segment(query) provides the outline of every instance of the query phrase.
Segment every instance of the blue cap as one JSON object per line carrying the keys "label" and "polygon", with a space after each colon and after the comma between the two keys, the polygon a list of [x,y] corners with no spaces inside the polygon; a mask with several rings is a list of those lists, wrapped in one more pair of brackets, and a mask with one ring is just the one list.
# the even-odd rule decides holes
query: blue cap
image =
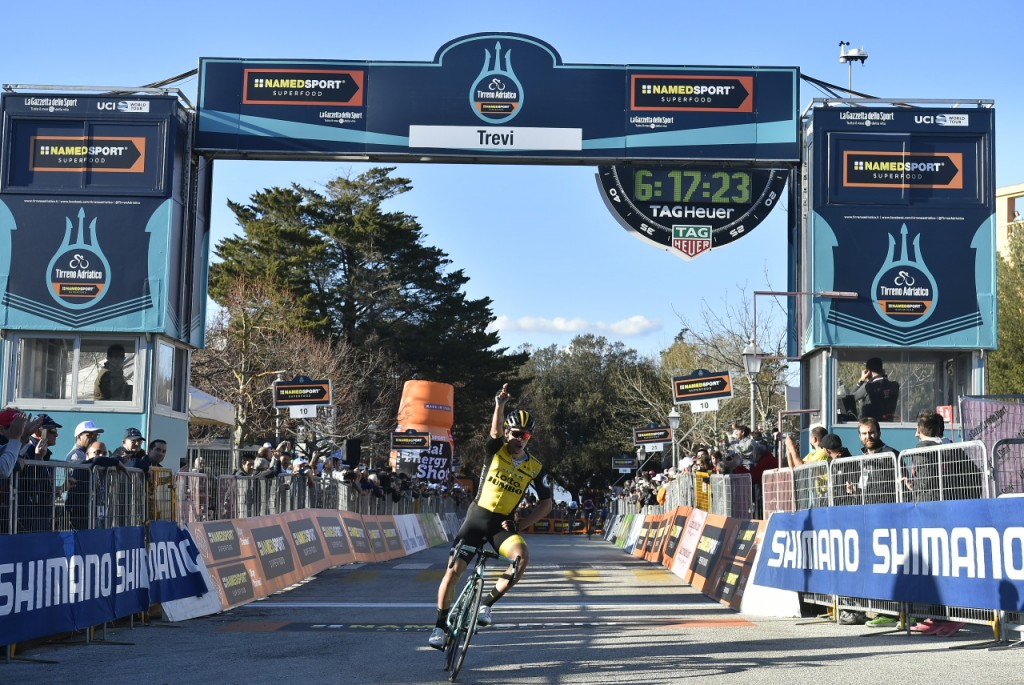
{"label": "blue cap", "polygon": [[47,414],[43,413],[39,413],[36,418],[38,419],[42,419],[42,423],[40,427],[44,429],[55,429],[62,428],[62,425],[58,423],[51,417]]}

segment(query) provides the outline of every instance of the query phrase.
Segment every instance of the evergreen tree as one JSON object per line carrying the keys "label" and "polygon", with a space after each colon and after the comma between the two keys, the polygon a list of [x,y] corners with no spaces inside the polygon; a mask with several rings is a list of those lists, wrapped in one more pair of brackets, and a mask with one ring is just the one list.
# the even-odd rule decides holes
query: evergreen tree
{"label": "evergreen tree", "polygon": [[1024,235],[1020,230],[1009,236],[1007,255],[999,257],[997,277],[998,297],[998,348],[988,358],[989,390],[990,394],[1018,394],[1024,392],[1024,268]]}
{"label": "evergreen tree", "polygon": [[221,303],[238,277],[275,280],[295,296],[295,307],[287,319],[287,327],[312,331],[323,338],[343,341],[356,348],[384,351],[393,357],[400,377],[452,383],[456,389],[456,439],[479,432],[489,419],[489,398],[526,358],[523,354],[506,354],[507,348],[498,348],[498,334],[486,330],[493,319],[488,298],[470,300],[461,289],[469,281],[462,270],[453,268],[444,251],[424,244],[421,226],[411,215],[383,210],[382,203],[412,189],[408,179],[390,176],[393,168],[375,167],[354,178],[337,178],[326,184],[324,193],[297,185],[287,189],[271,188],[252,195],[248,204],[228,203],[244,232],[219,242],[214,252],[221,261],[211,266],[210,295]]}

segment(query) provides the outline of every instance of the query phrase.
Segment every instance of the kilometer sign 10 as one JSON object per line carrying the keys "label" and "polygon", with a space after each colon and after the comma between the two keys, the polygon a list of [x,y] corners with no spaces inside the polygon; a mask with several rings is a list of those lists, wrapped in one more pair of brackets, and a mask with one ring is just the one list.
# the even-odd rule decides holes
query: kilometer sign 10
{"label": "kilometer sign 10", "polygon": [[604,200],[621,225],[637,237],[688,260],[732,242],[756,228],[781,199],[788,172],[784,170],[713,166],[616,165],[599,167],[598,180]]}

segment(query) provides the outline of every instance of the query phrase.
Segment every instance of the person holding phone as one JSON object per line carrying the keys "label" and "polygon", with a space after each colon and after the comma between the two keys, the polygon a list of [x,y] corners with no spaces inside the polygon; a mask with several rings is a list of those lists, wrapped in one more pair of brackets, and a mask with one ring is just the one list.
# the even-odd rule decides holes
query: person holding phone
{"label": "person holding phone", "polygon": [[27,463],[33,461],[50,461],[53,456],[51,449],[56,442],[59,429],[63,427],[47,414],[40,414],[37,418],[42,420],[40,427],[22,448],[20,456],[23,461],[18,482],[18,527],[17,532],[45,532],[53,529],[55,503],[58,496],[75,485],[75,479],[64,473],[65,469],[60,469]]}
{"label": "person holding phone", "polygon": [[22,448],[29,439],[40,427],[43,420],[41,416],[33,419],[31,415],[9,406],[0,412],[0,442],[3,448],[0,452],[0,479],[9,479],[14,471],[23,461],[20,455]]}

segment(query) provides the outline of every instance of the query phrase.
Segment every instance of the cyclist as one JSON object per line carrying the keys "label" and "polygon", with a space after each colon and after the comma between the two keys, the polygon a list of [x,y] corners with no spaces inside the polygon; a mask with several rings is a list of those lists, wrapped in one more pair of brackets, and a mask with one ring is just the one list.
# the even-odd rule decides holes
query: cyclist
{"label": "cyclist", "polygon": [[[491,608],[524,574],[529,558],[526,542],[518,533],[519,527],[528,527],[548,514],[553,505],[552,492],[546,467],[525,449],[536,425],[533,416],[526,410],[514,410],[504,417],[504,408],[509,398],[507,383],[496,395],[487,450],[492,456],[482,472],[476,497],[470,505],[466,518],[455,539],[451,553],[453,557],[439,587],[437,621],[428,641],[431,647],[442,650],[445,646],[447,616],[457,583],[473,555],[459,552],[462,544],[478,547],[489,541],[498,548],[499,553],[508,558],[521,560],[516,575],[511,565],[496,582],[489,595],[484,598],[478,616],[478,623],[484,626],[491,625]],[[531,512],[517,519],[517,509],[531,482],[537,491],[538,501]]]}

